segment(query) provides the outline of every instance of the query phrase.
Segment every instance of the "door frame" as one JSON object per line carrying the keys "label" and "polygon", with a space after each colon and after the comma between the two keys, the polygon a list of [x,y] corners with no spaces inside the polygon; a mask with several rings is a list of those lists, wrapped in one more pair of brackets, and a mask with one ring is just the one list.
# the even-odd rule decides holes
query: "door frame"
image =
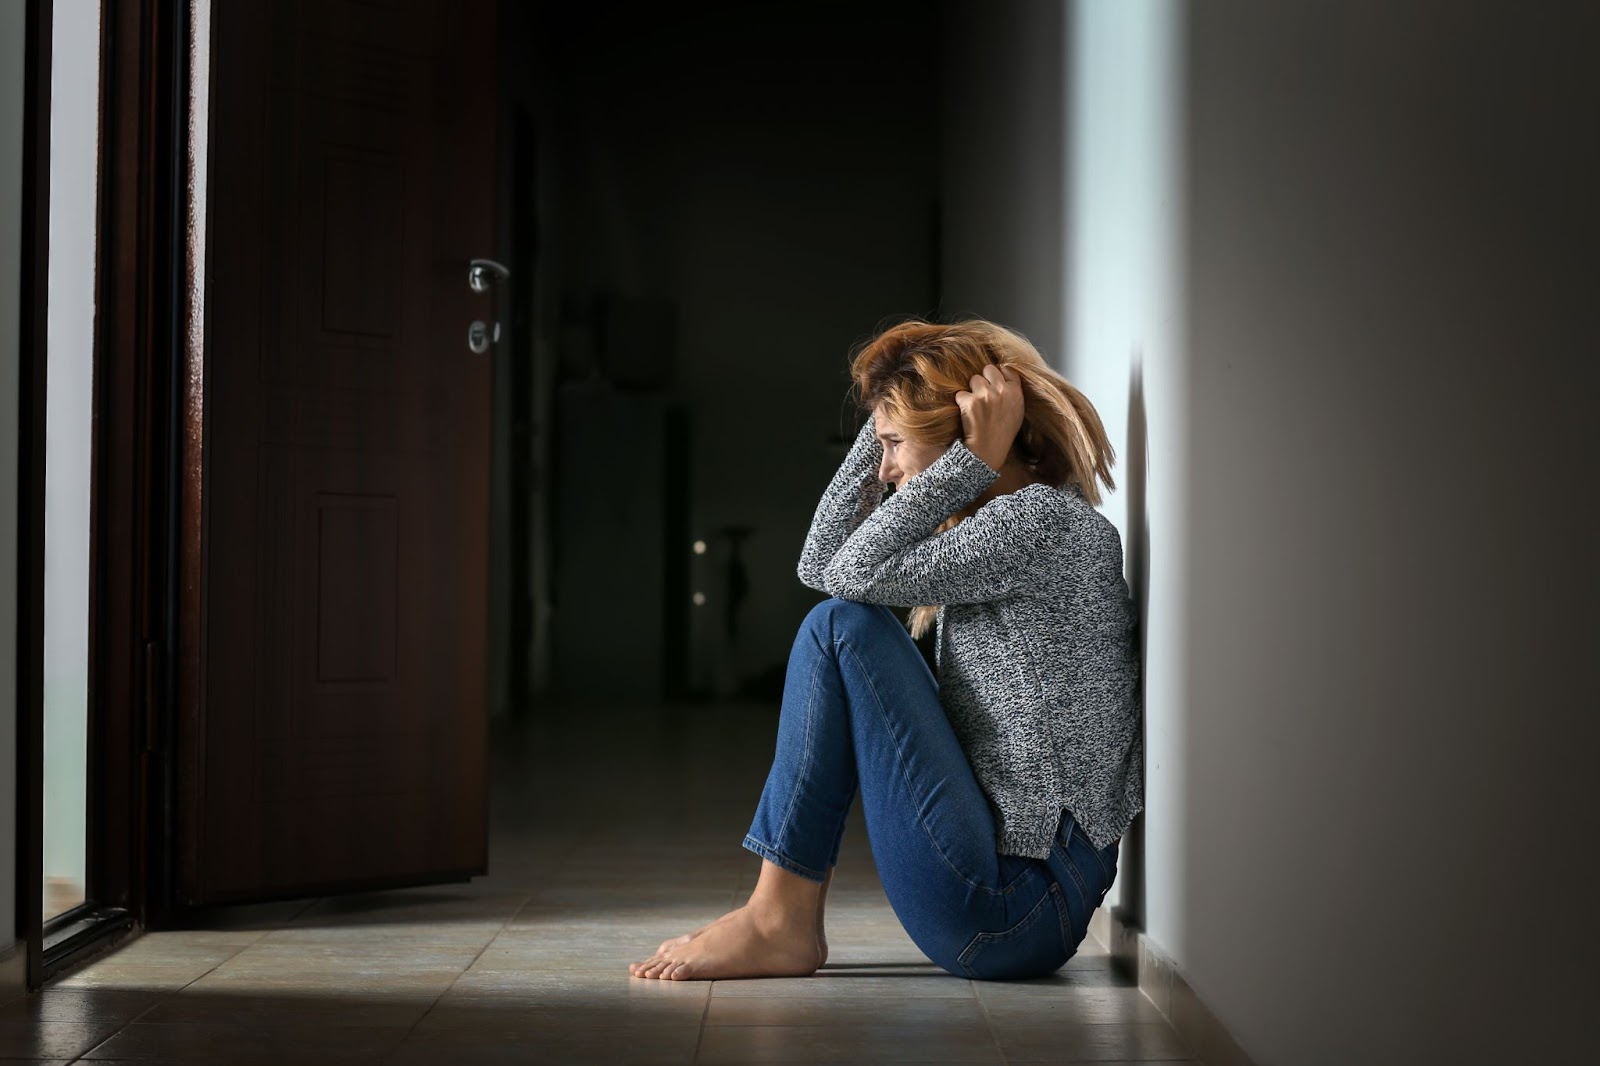
{"label": "door frame", "polygon": [[172,911],[171,801],[179,618],[179,507],[185,456],[183,423],[188,375],[189,74],[192,7],[209,7],[209,0],[120,0],[104,3],[96,357],[97,436],[95,454],[90,710],[89,881],[96,902],[125,911],[138,926],[158,928]]}
{"label": "door frame", "polygon": [[21,287],[19,303],[17,606],[16,660],[17,776],[16,933],[25,945],[27,987],[36,988],[42,980],[43,778],[43,656],[44,538],[46,405],[50,110],[53,0],[27,0],[25,15],[25,48],[21,230]]}
{"label": "door frame", "polygon": [[24,151],[19,496],[17,929],[27,948],[26,982],[31,990],[143,927],[156,927],[170,914],[170,780],[176,622],[178,422],[185,361],[188,70],[191,11],[189,0],[130,0],[102,4],[98,220],[96,254],[88,658],[86,903],[48,922],[42,921],[44,742],[43,673],[45,443],[52,0],[28,0]]}

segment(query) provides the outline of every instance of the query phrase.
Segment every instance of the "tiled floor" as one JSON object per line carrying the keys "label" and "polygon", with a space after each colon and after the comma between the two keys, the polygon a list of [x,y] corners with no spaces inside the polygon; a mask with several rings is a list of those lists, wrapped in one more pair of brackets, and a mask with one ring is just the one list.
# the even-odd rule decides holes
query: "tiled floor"
{"label": "tiled floor", "polygon": [[851,830],[829,899],[830,963],[808,979],[665,983],[631,978],[626,963],[744,899],[758,862],[738,847],[770,756],[776,711],[758,706],[574,710],[495,735],[496,788],[490,874],[467,884],[234,908],[210,916],[201,930],[149,934],[34,996],[0,1003],[0,1060],[262,1064],[650,1063],[1190,1061],[1172,1028],[1092,940],[1053,979],[1009,984],[972,982],[947,975],[927,962],[900,929],[882,894],[859,821]]}

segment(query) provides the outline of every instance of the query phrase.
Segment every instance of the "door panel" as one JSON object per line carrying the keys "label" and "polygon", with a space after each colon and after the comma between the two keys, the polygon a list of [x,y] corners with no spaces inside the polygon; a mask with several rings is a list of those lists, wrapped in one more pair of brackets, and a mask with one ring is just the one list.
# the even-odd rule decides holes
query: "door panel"
{"label": "door panel", "polygon": [[486,868],[486,714],[490,357],[467,350],[468,322],[494,317],[489,296],[468,290],[467,260],[491,253],[495,93],[489,0],[387,0],[383,2],[232,0],[213,7],[206,304],[201,625],[199,697],[180,719],[179,889],[184,903],[205,903],[460,878]]}

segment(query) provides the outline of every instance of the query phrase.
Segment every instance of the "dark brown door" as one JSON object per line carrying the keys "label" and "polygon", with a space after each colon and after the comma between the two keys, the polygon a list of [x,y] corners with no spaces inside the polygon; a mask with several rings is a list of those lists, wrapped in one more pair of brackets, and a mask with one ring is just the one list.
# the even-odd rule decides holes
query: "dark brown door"
{"label": "dark brown door", "polygon": [[199,613],[183,664],[188,680],[179,718],[177,878],[180,902],[194,904],[453,879],[484,871],[486,860],[486,656],[491,358],[468,349],[469,322],[493,319],[492,297],[468,289],[468,259],[491,255],[496,97],[491,0],[231,0],[213,6],[202,411],[204,450],[194,540],[201,562],[184,602]]}

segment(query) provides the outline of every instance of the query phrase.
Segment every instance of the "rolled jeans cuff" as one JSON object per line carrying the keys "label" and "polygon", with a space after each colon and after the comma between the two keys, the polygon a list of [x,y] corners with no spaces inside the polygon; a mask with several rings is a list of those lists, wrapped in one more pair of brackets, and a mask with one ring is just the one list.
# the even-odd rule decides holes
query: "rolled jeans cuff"
{"label": "rolled jeans cuff", "polygon": [[742,843],[745,848],[791,873],[820,884],[826,880],[826,871],[820,872],[796,862],[764,843],[747,834]]}

